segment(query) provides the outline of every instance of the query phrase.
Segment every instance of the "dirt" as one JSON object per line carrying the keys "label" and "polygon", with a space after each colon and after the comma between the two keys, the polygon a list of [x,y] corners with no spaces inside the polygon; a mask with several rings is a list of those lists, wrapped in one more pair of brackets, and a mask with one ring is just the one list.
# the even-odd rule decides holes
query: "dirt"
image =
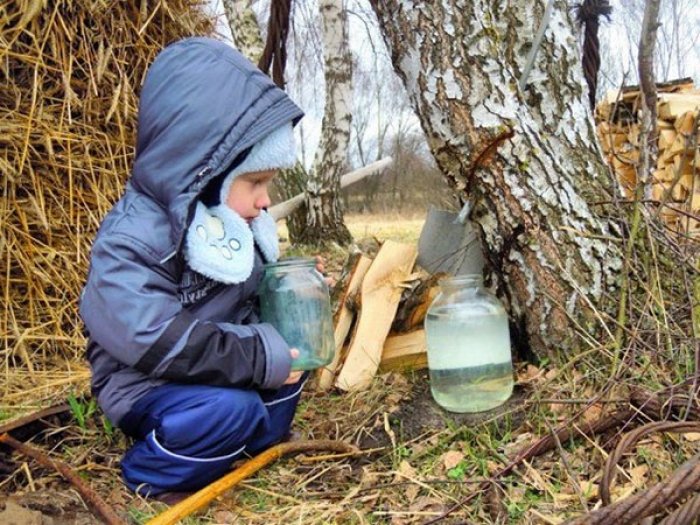
{"label": "dirt", "polygon": [[0,500],[0,522],[4,525],[91,525],[95,523],[95,518],[84,506],[78,495],[70,491],[40,490],[24,494],[15,494]]}
{"label": "dirt", "polygon": [[[529,395],[528,390],[516,384],[513,394],[506,403],[492,410],[478,413],[462,414],[448,412],[443,409],[433,400],[430,390],[427,370],[417,372],[412,382],[411,392],[408,397],[402,401],[397,411],[391,414],[390,425],[402,442],[407,442],[427,433],[432,433],[448,428],[468,427],[473,428],[478,425],[491,421],[497,422],[505,420],[507,414],[511,415],[508,424],[512,427],[517,427],[525,417],[525,413],[521,409],[524,401]],[[365,436],[361,444],[361,448],[371,448],[387,446],[391,445],[389,436],[382,428],[375,431]]]}

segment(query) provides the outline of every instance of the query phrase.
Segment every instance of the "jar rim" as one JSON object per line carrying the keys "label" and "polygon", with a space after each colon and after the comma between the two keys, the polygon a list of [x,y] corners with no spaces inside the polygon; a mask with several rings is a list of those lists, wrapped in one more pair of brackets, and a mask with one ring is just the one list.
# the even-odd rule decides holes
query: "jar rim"
{"label": "jar rim", "polygon": [[294,257],[290,258],[280,259],[274,262],[265,263],[264,268],[267,269],[282,268],[305,267],[315,267],[316,262],[316,258],[304,257]]}
{"label": "jar rim", "polygon": [[471,284],[474,285],[483,285],[483,276],[480,274],[473,273],[471,274],[448,275],[439,279],[438,284],[441,286],[455,286]]}

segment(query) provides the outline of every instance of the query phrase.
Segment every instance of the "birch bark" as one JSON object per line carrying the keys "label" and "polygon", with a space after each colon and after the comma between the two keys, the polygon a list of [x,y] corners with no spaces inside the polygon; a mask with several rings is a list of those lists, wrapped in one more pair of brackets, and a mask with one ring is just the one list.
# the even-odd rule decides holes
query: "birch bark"
{"label": "birch bark", "polygon": [[324,54],[326,93],[326,101],[322,125],[322,134],[319,146],[307,184],[307,207],[306,228],[300,234],[300,238],[293,240],[308,244],[333,241],[346,246],[351,240],[351,236],[343,221],[343,212],[340,198],[340,178],[345,168],[351,128],[352,86],[352,58],[348,45],[347,13],[341,0],[321,0],[320,5]]}
{"label": "birch bark", "polygon": [[250,5],[250,0],[223,0],[224,11],[228,20],[235,46],[240,51],[255,64],[257,64],[262,54],[264,47],[259,25],[254,12]]}
{"label": "birch bark", "polygon": [[541,356],[575,351],[579,345],[573,326],[598,334],[596,309],[612,308],[622,259],[615,231],[601,206],[592,206],[593,201],[610,201],[614,187],[602,160],[587,102],[576,37],[565,0],[556,2],[532,70],[522,91],[517,84],[546,3],[542,0],[461,0],[430,2],[415,0],[371,0],[396,70],[401,76],[442,173],[459,194],[474,201],[472,217],[482,229],[486,255],[499,295],[507,302],[516,332],[515,342]]}

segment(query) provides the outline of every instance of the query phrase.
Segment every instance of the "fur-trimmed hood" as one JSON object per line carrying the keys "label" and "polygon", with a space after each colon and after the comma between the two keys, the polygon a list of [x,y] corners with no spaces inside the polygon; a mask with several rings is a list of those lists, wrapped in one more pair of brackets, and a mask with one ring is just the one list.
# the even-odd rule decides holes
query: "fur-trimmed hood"
{"label": "fur-trimmed hood", "polygon": [[140,95],[139,122],[136,156],[131,183],[136,190],[144,193],[167,210],[171,227],[171,239],[177,250],[181,249],[185,231],[194,213],[196,198],[209,181],[227,171],[240,156],[267,135],[287,122],[296,123],[303,115],[301,109],[265,75],[229,45],[209,38],[189,38],[168,46],[156,59],[149,70]]}

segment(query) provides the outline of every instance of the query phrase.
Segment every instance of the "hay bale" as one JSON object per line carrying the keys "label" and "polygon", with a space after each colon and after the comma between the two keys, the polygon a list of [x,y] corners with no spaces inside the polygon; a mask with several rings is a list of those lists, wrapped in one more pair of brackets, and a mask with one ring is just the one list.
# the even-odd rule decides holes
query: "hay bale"
{"label": "hay bale", "polygon": [[122,191],[131,167],[134,151],[138,94],[148,65],[166,44],[186,36],[213,34],[214,20],[205,12],[206,0],[130,1],[107,2],[99,0],[44,2],[33,0],[21,0],[0,6],[0,71],[3,87],[0,91],[0,171],[0,273],[3,284],[0,302],[0,332],[3,338],[2,361],[6,400],[11,400],[15,380],[25,389],[48,380],[42,375],[53,366],[64,368],[66,363],[83,357],[85,341],[77,311],[78,297],[86,275],[90,245],[100,221]]}

